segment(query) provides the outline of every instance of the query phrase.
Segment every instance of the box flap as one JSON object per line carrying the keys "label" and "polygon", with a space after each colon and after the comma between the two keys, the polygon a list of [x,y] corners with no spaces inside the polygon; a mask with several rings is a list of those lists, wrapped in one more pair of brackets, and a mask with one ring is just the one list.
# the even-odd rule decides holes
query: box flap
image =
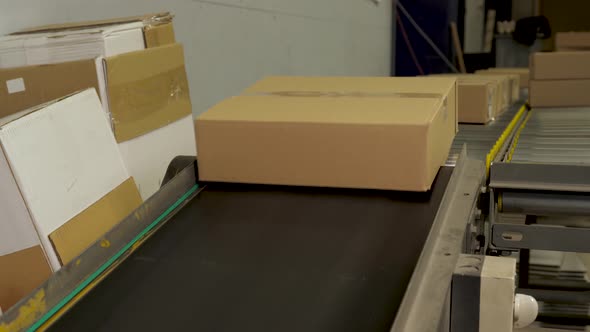
{"label": "box flap", "polygon": [[158,128],[165,126],[192,113],[188,83],[184,63],[183,48],[179,43],[160,47],[152,48],[141,51],[128,53],[105,59],[105,64],[107,87],[109,98],[109,108],[117,141],[122,142],[140,136]]}
{"label": "box flap", "polygon": [[105,196],[60,227],[48,236],[49,237],[61,263],[65,265],[80,254],[87,248],[131,213],[142,203],[142,201],[133,178],[129,178],[124,182]]}
{"label": "box flap", "polygon": [[419,98],[431,95],[436,98],[448,93],[453,87],[455,80],[453,77],[317,77],[295,76],[269,76],[258,81],[245,90],[243,94],[251,94],[285,92],[327,92],[350,95],[355,94],[384,94],[392,96],[396,94],[407,94],[407,96],[414,96]]}
{"label": "box flap", "polygon": [[173,25],[172,23],[168,23],[155,26],[149,26],[144,29],[144,36],[146,48],[151,48],[172,44],[176,43]]}
{"label": "box flap", "polygon": [[99,20],[86,21],[47,25],[29,28],[11,34],[13,35],[46,32],[52,32],[56,31],[82,29],[97,27],[134,22],[141,22],[145,25],[156,25],[168,23],[172,22],[173,16],[168,12],[163,12],[159,13],[154,13],[136,16]]}
{"label": "box flap", "polygon": [[[299,95],[286,97],[284,96],[271,95],[267,96],[240,96],[226,99],[198,117],[197,121],[225,121],[277,123],[305,123],[344,124],[359,125],[368,124],[383,125],[387,124],[400,125],[426,125],[437,113],[442,102],[441,98],[404,98],[394,97],[322,96],[313,95],[308,97]],[[358,111],[363,108],[363,112]]]}
{"label": "box flap", "polygon": [[51,270],[45,258],[43,251],[39,245],[33,247],[0,257],[0,307],[6,311],[42,284],[51,274]]}
{"label": "box flap", "polygon": [[433,98],[440,99],[445,98],[444,103],[458,114],[456,78],[439,76],[419,77],[369,77],[291,76],[269,76],[255,83],[244,91],[244,95],[265,95],[269,94],[282,95],[332,96],[383,97],[422,98]]}
{"label": "box flap", "polygon": [[91,88],[95,88],[98,92],[98,84],[95,64],[93,60],[84,60],[50,65],[45,65],[31,66],[7,69],[0,69],[0,101],[3,105],[0,109],[0,117],[4,117],[35,106],[58,99],[84,89]]}

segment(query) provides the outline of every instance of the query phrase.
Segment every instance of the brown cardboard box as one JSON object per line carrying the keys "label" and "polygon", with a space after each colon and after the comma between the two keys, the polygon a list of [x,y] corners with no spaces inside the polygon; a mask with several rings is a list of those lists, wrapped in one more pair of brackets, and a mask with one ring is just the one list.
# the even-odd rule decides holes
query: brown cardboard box
{"label": "brown cardboard box", "polygon": [[590,32],[557,32],[555,38],[555,49],[558,51],[590,51]]}
{"label": "brown cardboard box", "polygon": [[136,22],[143,22],[144,26],[144,37],[146,48],[156,47],[165,45],[175,43],[175,39],[172,20],[173,16],[167,12],[162,12],[136,16],[101,20],[76,22],[68,23],[47,25],[25,29],[15,33],[13,35],[48,32],[54,32],[68,30],[76,30],[90,28],[95,28],[112,25]]}
{"label": "brown cardboard box", "polygon": [[44,65],[5,69],[0,69],[0,116],[10,115],[32,106],[38,105],[87,88],[95,88],[101,97],[103,105],[110,116],[117,141],[123,142],[165,126],[192,113],[188,84],[184,64],[183,47],[179,44],[171,44],[165,46],[138,51],[107,58],[103,61],[93,59],[49,65]]}
{"label": "brown cardboard box", "polygon": [[196,121],[197,144],[200,180],[212,181],[290,185],[420,191],[428,191],[440,167],[444,164],[456,132],[456,116],[445,105],[444,98],[436,97],[427,98],[372,96],[351,93],[331,96],[293,96],[287,95],[243,96],[227,99],[199,116]]}
{"label": "brown cardboard box", "polygon": [[529,68],[513,68],[503,67],[497,68],[499,67],[492,67],[494,68],[490,68],[483,70],[479,70],[475,73],[479,73],[483,71],[494,72],[498,73],[513,74],[519,75],[519,78],[520,88],[528,88],[529,84],[530,75],[530,71]]}
{"label": "brown cardboard box", "polygon": [[243,95],[318,95],[351,95],[373,97],[393,97],[418,98],[430,97],[439,98],[444,97],[448,110],[457,114],[458,110],[457,97],[457,86],[455,78],[430,76],[426,77],[347,77],[341,76],[337,77],[285,76],[269,76],[255,83],[244,91]]}
{"label": "brown cardboard box", "polygon": [[573,79],[590,79],[590,51],[568,51],[566,52],[538,52],[531,55],[530,65],[531,71],[531,79],[540,80]]}
{"label": "brown cardboard box", "polygon": [[[492,117],[495,117],[503,113],[507,108],[509,95],[505,88],[508,82],[506,77],[491,75],[463,74],[435,74],[432,76],[448,76],[457,78],[458,90],[458,99],[464,98],[460,88],[461,84],[483,83],[488,84],[495,97],[493,98],[492,105],[493,110]],[[461,114],[462,110],[459,105],[459,113],[458,118],[461,119]],[[458,104],[462,104],[460,100]],[[463,122],[460,119],[459,122]]]}
{"label": "brown cardboard box", "polygon": [[510,96],[509,103],[510,105],[516,102],[520,99],[520,74],[502,73],[494,71],[479,71],[475,73],[478,75],[494,75],[502,77],[503,76],[508,78],[508,84],[507,88],[508,88],[510,92]]}
{"label": "brown cardboard box", "polygon": [[495,110],[495,102],[496,98],[494,85],[487,82],[481,81],[479,82],[473,81],[471,82],[461,82],[458,87],[459,95],[459,114],[458,121],[462,123],[473,123],[484,124],[493,119]]}
{"label": "brown cardboard box", "polygon": [[590,79],[581,79],[577,80],[531,80],[529,90],[529,102],[532,107],[569,107],[590,106]]}

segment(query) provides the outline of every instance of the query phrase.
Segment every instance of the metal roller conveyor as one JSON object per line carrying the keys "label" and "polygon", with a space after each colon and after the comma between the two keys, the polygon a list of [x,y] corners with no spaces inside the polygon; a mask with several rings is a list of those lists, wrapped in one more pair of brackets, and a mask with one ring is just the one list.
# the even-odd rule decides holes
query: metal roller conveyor
{"label": "metal roller conveyor", "polygon": [[459,130],[452,146],[446,165],[450,167],[454,165],[464,145],[467,145],[467,154],[471,158],[485,161],[487,155],[496,143],[514,117],[524,104],[524,100],[515,104],[497,118],[485,125],[471,124],[459,124]]}

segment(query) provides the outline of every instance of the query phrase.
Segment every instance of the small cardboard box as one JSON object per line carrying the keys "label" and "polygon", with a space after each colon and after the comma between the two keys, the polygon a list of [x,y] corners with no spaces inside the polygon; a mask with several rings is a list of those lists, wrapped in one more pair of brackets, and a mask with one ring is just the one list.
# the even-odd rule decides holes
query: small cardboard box
{"label": "small cardboard box", "polygon": [[88,29],[93,29],[102,28],[130,23],[141,23],[146,48],[156,47],[175,43],[175,38],[173,26],[173,16],[168,12],[162,12],[143,15],[110,19],[102,20],[87,21],[48,25],[35,27],[22,30],[11,35],[33,34],[44,33],[52,33],[68,31],[72,31]]}
{"label": "small cardboard box", "polygon": [[507,88],[510,92],[510,96],[509,103],[510,105],[516,102],[520,99],[520,74],[502,73],[494,71],[479,71],[475,73],[478,75],[494,75],[502,77],[508,77],[508,84]]}
{"label": "small cardboard box", "polygon": [[573,107],[590,106],[590,79],[579,79],[575,80],[530,80],[529,97],[530,106],[535,107]]}
{"label": "small cardboard box", "polygon": [[562,52],[539,52],[531,54],[530,64],[531,74],[531,79],[540,80],[575,79],[590,79],[590,51],[566,51]]}
{"label": "small cardboard box", "polygon": [[423,191],[429,190],[440,167],[444,164],[456,132],[457,123],[455,113],[447,108],[444,97],[406,98],[402,97],[370,96],[350,92],[337,95],[311,96],[289,95],[240,96],[225,100],[199,116],[196,121],[196,128],[200,179],[206,181],[235,182],[284,185]]}
{"label": "small cardboard box", "polygon": [[557,32],[555,38],[555,49],[558,51],[590,51],[590,32]]}
{"label": "small cardboard box", "polygon": [[459,114],[458,121],[461,123],[469,123],[484,124],[493,119],[495,111],[496,103],[495,85],[484,81],[459,82],[458,88],[459,94]]}
{"label": "small cardboard box", "polygon": [[[471,105],[471,101],[467,100],[460,101],[464,98],[464,93],[461,93],[461,85],[484,84],[488,84],[490,92],[492,92],[494,96],[491,102],[492,108],[492,118],[502,114],[507,107],[507,101],[508,95],[506,92],[505,86],[507,82],[506,78],[492,75],[459,74],[434,74],[435,77],[440,76],[454,77],[457,79],[458,89],[458,95],[459,105],[467,103]],[[464,122],[461,120],[462,116],[462,111],[464,112],[471,113],[471,110],[467,110],[463,111],[460,105],[458,110],[459,114],[458,116],[459,122]],[[476,112],[482,114],[483,110]],[[467,91],[471,91],[468,86]],[[471,114],[467,116],[471,119]]]}
{"label": "small cardboard box", "polygon": [[0,103],[4,106],[0,110],[0,114],[5,115],[12,114],[25,108],[40,104],[86,88],[94,88],[99,92],[105,112],[109,118],[126,165],[137,183],[143,198],[146,199],[158,190],[166,170],[167,164],[177,155],[196,155],[196,150],[192,117],[192,109],[184,62],[183,49],[180,44],[170,44],[164,46],[122,54],[118,56],[39,66],[34,66],[6,69],[0,69]]}
{"label": "small cardboard box", "polygon": [[0,206],[3,216],[0,221],[0,306],[7,309],[47,278],[52,270],[56,271],[64,264],[74,258],[138,206],[142,202],[133,181],[127,173],[108,123],[105,117],[98,98],[93,89],[82,92],[0,119],[0,189],[2,198]]}
{"label": "small cardboard box", "polygon": [[529,68],[519,68],[498,67],[489,68],[484,70],[479,70],[475,73],[479,73],[483,71],[493,72],[507,74],[514,74],[519,75],[519,81],[521,89],[529,87],[530,72]]}

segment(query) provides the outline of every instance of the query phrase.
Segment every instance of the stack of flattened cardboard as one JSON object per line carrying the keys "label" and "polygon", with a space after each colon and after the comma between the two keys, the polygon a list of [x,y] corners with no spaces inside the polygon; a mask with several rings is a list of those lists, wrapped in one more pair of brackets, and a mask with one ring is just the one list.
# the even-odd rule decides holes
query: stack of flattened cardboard
{"label": "stack of flattened cardboard", "polygon": [[464,74],[434,74],[433,77],[443,76],[456,78],[458,86],[458,122],[463,123],[484,124],[493,119],[504,112],[509,105],[512,98],[511,91],[507,88],[509,84],[508,78],[504,76],[490,75]]}
{"label": "stack of flattened cardboard", "polygon": [[42,283],[51,273],[76,257],[141,204],[141,198],[133,180],[127,172],[108,122],[95,91],[90,89],[82,92],[5,117],[0,120],[0,208],[2,215],[0,223],[0,306],[7,309]]}
{"label": "stack of flattened cardboard", "polygon": [[590,62],[590,51],[566,51],[562,52],[540,52],[532,54],[530,63],[531,77],[529,92],[530,105],[534,107],[567,107],[590,106]]}
{"label": "stack of flattened cardboard", "polygon": [[581,31],[579,32],[557,32],[555,36],[555,49],[558,51],[590,51],[590,31]]}
{"label": "stack of flattened cardboard", "polygon": [[484,74],[492,72],[492,73],[505,74],[519,75],[519,81],[520,89],[528,88],[530,76],[530,72],[529,68],[523,68],[517,67],[519,68],[499,67],[493,67],[488,69],[480,70],[476,71],[476,74]]}
{"label": "stack of flattened cardboard", "polygon": [[[104,110],[109,118],[122,155],[128,169],[137,182],[142,198],[146,199],[158,190],[169,162],[177,155],[196,155],[191,104],[182,45],[175,42],[171,16],[167,13],[158,14],[119,19],[46,26],[27,30],[0,40],[0,53],[4,45],[15,40],[23,41],[27,46],[36,40],[35,47],[24,48],[27,54],[41,50],[51,56],[39,57],[22,67],[0,69],[0,85],[0,102],[3,106],[0,112],[0,117],[88,88],[94,88],[99,94]],[[60,42],[59,47],[53,47],[56,39]],[[0,54],[0,68],[3,62]]]}
{"label": "stack of flattened cardboard", "polygon": [[270,184],[417,191],[428,191],[440,167],[444,164],[457,129],[456,79],[452,78],[430,78],[272,77],[261,81],[245,91],[243,95],[225,100],[197,118],[196,125],[200,179],[207,181],[236,182]]}

